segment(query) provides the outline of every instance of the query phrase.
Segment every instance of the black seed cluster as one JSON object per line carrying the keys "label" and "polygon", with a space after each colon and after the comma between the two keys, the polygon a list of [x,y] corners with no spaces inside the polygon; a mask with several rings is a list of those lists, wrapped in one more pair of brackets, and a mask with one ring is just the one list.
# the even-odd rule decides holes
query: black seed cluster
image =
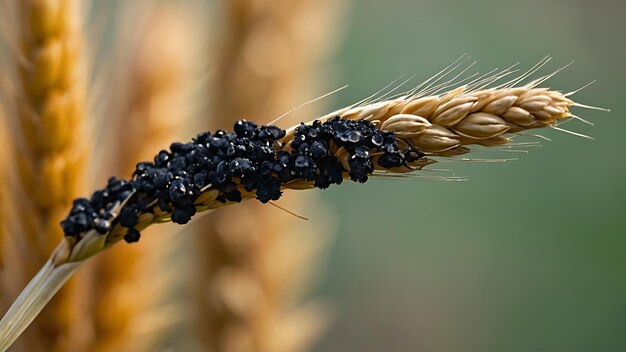
{"label": "black seed cluster", "polygon": [[[186,224],[196,212],[194,202],[206,187],[219,190],[218,200],[222,202],[240,202],[242,198],[238,185],[248,192],[255,192],[257,199],[263,203],[279,199],[282,193],[281,185],[293,180],[302,179],[313,182],[316,187],[323,189],[342,182],[344,172],[348,171],[351,180],[364,183],[374,170],[373,151],[378,155],[377,164],[384,168],[398,167],[421,158],[425,155],[412,148],[400,149],[393,133],[381,131],[369,122],[344,119],[337,116],[324,122],[316,121],[309,125],[303,124],[296,128],[293,140],[287,145],[280,141],[287,134],[284,130],[272,125],[258,127],[255,123],[242,120],[234,124],[234,134],[219,130],[213,134],[209,132],[200,133],[190,143],[173,143],[168,151],[162,149],[151,162],[138,163],[130,181],[111,178],[105,189],[95,192],[89,200],[83,198],[75,200],[69,215],[62,223],[65,235],[80,238],[80,234],[93,229],[102,234],[108,233],[116,222],[130,230],[124,238],[128,243],[139,241],[140,234],[136,227],[141,213],[151,211],[156,205],[161,211],[171,213],[172,222]],[[348,162],[349,170],[332,154],[339,148],[344,148],[349,154]],[[112,211],[115,205],[129,199],[115,219]]]}
{"label": "black seed cluster", "polygon": [[66,236],[78,236],[78,234],[94,229],[101,234],[109,233],[114,215],[112,211],[115,205],[129,197],[134,191],[133,185],[129,182],[112,177],[108,181],[107,187],[101,190],[94,192],[90,199],[80,198],[74,200],[70,213],[66,219],[61,224]]}

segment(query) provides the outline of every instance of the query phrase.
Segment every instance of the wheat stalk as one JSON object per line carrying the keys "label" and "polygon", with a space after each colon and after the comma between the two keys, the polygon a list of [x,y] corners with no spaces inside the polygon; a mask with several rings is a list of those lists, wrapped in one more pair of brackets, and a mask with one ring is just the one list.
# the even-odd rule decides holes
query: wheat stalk
{"label": "wheat stalk", "polygon": [[[275,208],[249,202],[243,206],[227,209],[198,223],[194,240],[196,251],[194,269],[196,277],[193,323],[200,350],[225,351],[305,351],[326,324],[326,309],[315,301],[305,302],[306,287],[316,269],[327,238],[324,230]],[[216,64],[210,118],[213,126],[231,126],[241,116],[274,116],[304,100],[308,93],[302,87],[313,88],[320,65],[334,37],[325,34],[338,17],[338,3],[331,1],[285,1],[263,2],[244,0],[227,2],[224,26],[219,32],[222,43]],[[325,208],[319,201],[286,195],[280,205],[294,211]],[[311,116],[313,109],[301,109],[298,116]],[[316,23],[311,29],[301,23]]]}
{"label": "wheat stalk", "polygon": [[[19,55],[14,67],[14,98],[17,103],[14,115],[18,118],[12,125],[16,143],[16,164],[12,169],[20,172],[15,178],[19,186],[11,200],[12,206],[20,208],[15,213],[21,232],[11,237],[14,245],[10,252],[21,257],[13,270],[4,273],[11,276],[4,281],[15,286],[4,288],[15,293],[28,281],[45,262],[63,234],[58,224],[74,198],[83,192],[82,181],[84,158],[83,127],[86,82],[82,56],[81,15],[78,1],[33,0],[14,2],[14,16],[3,19],[15,23],[17,30],[14,38],[5,38],[14,43]],[[36,350],[61,351],[70,349],[70,327],[75,304],[69,285],[43,313],[22,343],[25,350]]]}
{"label": "wheat stalk", "polygon": [[[573,117],[569,109],[577,104],[565,93],[536,87],[550,76],[519,86],[519,79],[491,88],[485,88],[504,74],[487,77],[439,94],[432,92],[448,87],[448,83],[422,86],[394,99],[376,99],[373,103],[368,101],[344,109],[315,121],[285,130],[270,126],[259,127],[243,120],[235,124],[235,135],[219,131],[215,134],[203,133],[189,144],[172,144],[170,152],[160,152],[155,158],[155,163],[139,163],[131,183],[112,179],[104,190],[95,193],[91,200],[78,199],[64,223],[65,238],[52,255],[49,262],[18,299],[0,323],[0,350],[6,349],[45,303],[41,298],[47,285],[53,289],[69,275],[59,274],[123,239],[131,243],[139,239],[140,231],[153,224],[173,221],[182,224],[188,222],[195,213],[216,209],[255,197],[264,202],[279,198],[282,190],[320,188],[339,183],[345,178],[365,183],[371,174],[394,174],[415,173],[432,162],[434,157],[453,157],[468,151],[467,145],[478,143],[487,147],[511,141],[502,135],[510,130],[519,133],[532,128],[547,127],[557,128],[559,122]],[[512,121],[509,112],[511,108],[527,118]],[[436,101],[433,108],[426,104],[428,100]],[[190,160],[204,160],[197,164]]]}
{"label": "wheat stalk", "polygon": [[[188,41],[192,33],[188,22],[190,17],[181,6],[146,6],[126,7],[124,15],[128,20],[128,28],[121,33],[122,51],[128,56],[115,66],[119,68],[118,86],[123,87],[126,81],[133,81],[132,88],[120,91],[120,105],[115,114],[123,119],[119,124],[113,145],[117,144],[115,174],[130,176],[138,160],[148,159],[158,151],[163,144],[180,136],[185,116],[189,105],[185,98],[189,70],[192,45]],[[150,343],[145,335],[140,338],[134,336],[138,329],[144,330],[148,322],[143,318],[150,313],[151,306],[166,294],[167,284],[154,286],[154,277],[158,276],[160,281],[172,281],[162,266],[144,265],[144,262],[157,263],[168,258],[150,258],[161,254],[174,247],[176,237],[157,235],[149,246],[122,246],[101,256],[97,262],[94,274],[97,279],[93,280],[92,291],[94,335],[88,350],[94,351],[151,350],[145,346]],[[131,35],[138,25],[141,29],[138,35]],[[105,305],[96,302],[110,302]],[[132,42],[126,38],[135,38]]]}

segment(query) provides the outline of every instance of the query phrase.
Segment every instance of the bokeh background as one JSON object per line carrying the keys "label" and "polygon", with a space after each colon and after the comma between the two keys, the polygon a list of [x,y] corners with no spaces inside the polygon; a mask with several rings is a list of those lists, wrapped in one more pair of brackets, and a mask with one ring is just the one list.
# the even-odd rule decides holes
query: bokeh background
{"label": "bokeh background", "polygon": [[[232,29],[226,37],[229,5],[240,4],[265,20],[288,7],[284,1],[261,0],[185,1],[151,1],[156,7],[173,2],[193,10],[178,14],[192,31],[182,40],[163,36],[190,50],[196,61],[184,61],[196,79],[185,114],[189,119],[175,136],[189,135],[207,126],[228,128],[232,119],[242,117],[263,122],[299,104],[348,83],[348,88],[296,113],[293,119],[310,119],[362,99],[400,76],[416,74],[412,82],[416,86],[464,54],[479,62],[470,71],[484,72],[518,63],[523,71],[549,54],[554,58],[541,72],[546,74],[574,60],[572,65],[547,83],[557,90],[572,91],[594,80],[598,81],[573,97],[581,103],[612,109],[610,113],[575,108],[575,113],[596,124],[592,127],[575,121],[565,127],[596,138],[589,140],[553,130],[539,132],[552,140],[523,154],[485,151],[474,154],[478,158],[519,158],[505,163],[451,162],[432,166],[452,173],[423,172],[424,175],[463,176],[470,180],[461,182],[374,179],[364,184],[346,183],[311,195],[298,194],[309,206],[286,201],[277,203],[310,218],[307,222],[287,216],[292,233],[279,255],[300,256],[302,244],[315,246],[315,256],[307,252],[307,264],[323,274],[304,273],[296,294],[324,302],[313,310],[324,313],[282,325],[298,326],[298,322],[325,321],[311,328],[316,331],[304,346],[313,351],[521,351],[626,351],[626,167],[626,117],[626,43],[626,3],[616,0],[441,1],[429,0],[324,0],[325,7],[315,8],[316,0],[295,0],[308,6],[292,23],[276,15],[305,41],[281,51],[272,34],[249,27]],[[245,310],[230,312],[226,302],[213,312],[198,308],[188,294],[190,283],[204,283],[194,258],[198,228],[181,231],[174,227],[147,234],[134,255],[112,248],[107,260],[124,264],[147,252],[156,257],[135,275],[145,280],[162,274],[159,284],[115,290],[116,276],[109,277],[113,301],[124,292],[137,292],[134,301],[150,301],[143,309],[161,305],[160,315],[145,320],[156,324],[160,341],[145,350],[183,351],[208,350],[193,323],[216,313],[215,325],[246,322]],[[120,47],[121,29],[133,31],[134,22],[124,15],[125,1],[93,1],[87,28],[98,40],[89,43],[97,71],[104,72],[124,60],[124,52],[142,41],[140,35]],[[86,316],[80,328],[101,324],[112,335],[132,336],[135,343],[148,335],[145,331],[129,333],[116,325],[123,317],[97,299],[99,270],[91,266],[80,273],[79,282],[90,287],[92,300],[113,327]],[[237,69],[237,50],[233,48],[233,59],[223,53],[239,44],[238,39],[252,37],[258,42],[248,53],[260,79],[238,82],[250,72]],[[235,293],[234,306],[246,301],[249,287],[235,280],[224,292]],[[229,351],[251,351],[237,332],[228,334]],[[117,99],[106,88],[92,97],[103,110]],[[96,111],[101,140],[111,138],[112,125]],[[98,351],[142,350],[133,346],[99,345]],[[275,209],[262,216],[280,226],[284,213]],[[229,223],[228,215],[217,212],[203,220]],[[251,251],[268,251],[259,261],[276,259],[275,251],[250,246]],[[248,274],[259,274],[244,261],[234,262]],[[158,246],[174,241],[168,231],[184,239],[164,250]],[[96,164],[108,162],[106,156],[96,151],[92,158]],[[155,275],[154,260],[171,269]],[[142,315],[136,308],[122,307],[123,314]],[[311,229],[317,229],[322,243],[311,241]],[[280,70],[294,62],[305,63],[291,71]],[[220,70],[231,60],[234,68],[227,74]],[[278,259],[277,266],[290,266],[291,262]],[[119,90],[128,95],[132,83]],[[150,26],[142,22],[143,32],[150,33]],[[163,288],[167,273],[174,278]],[[282,340],[285,334],[265,338]],[[271,347],[262,352],[282,352]],[[142,248],[152,239],[156,245]],[[268,103],[257,108],[252,102]],[[158,37],[151,44],[159,48]],[[123,279],[134,283],[132,275]]]}

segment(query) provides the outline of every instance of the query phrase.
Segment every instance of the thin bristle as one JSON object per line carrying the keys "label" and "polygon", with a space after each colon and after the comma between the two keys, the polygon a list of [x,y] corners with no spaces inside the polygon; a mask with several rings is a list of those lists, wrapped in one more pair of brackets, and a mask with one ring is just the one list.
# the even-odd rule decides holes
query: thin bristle
{"label": "thin bristle", "polygon": [[[11,190],[11,204],[19,209],[12,220],[16,232],[11,240],[11,251],[20,255],[19,262],[11,263],[12,270],[3,272],[11,279],[6,281],[2,290],[15,296],[19,291],[46,261],[64,234],[58,225],[73,199],[84,192],[84,164],[88,148],[83,130],[85,100],[87,80],[82,52],[82,15],[79,1],[26,0],[18,2],[6,2],[2,14],[4,42],[11,51],[12,60],[3,68],[11,81],[11,91],[4,90],[4,103],[10,102],[8,115],[15,152],[15,164],[10,168],[16,187]],[[38,351],[72,351],[72,322],[77,300],[74,296],[72,286],[67,286],[55,299],[18,343],[15,350]]]}
{"label": "thin bristle", "polygon": [[572,61],[562,67],[559,68],[553,72],[549,74],[534,80],[532,81],[525,85],[530,88],[534,88],[544,83],[559,73],[563,71],[573,64],[575,62],[573,61]]}
{"label": "thin bristle", "polygon": [[277,124],[275,123],[292,113],[299,109],[308,105],[319,101],[323,99],[341,91],[342,90],[346,89],[349,85],[345,85],[343,86],[338,88],[306,102],[297,106],[296,107],[289,110],[273,120],[268,123],[270,125]]}
{"label": "thin bristle", "polygon": [[573,119],[577,120],[586,124],[592,127],[596,125],[594,123],[580,117],[576,115],[572,114],[570,114],[570,117]]}
{"label": "thin bristle", "polygon": [[551,126],[552,129],[570,134],[576,136],[591,140],[594,140],[594,138],[583,134],[571,131],[555,126]]}
{"label": "thin bristle", "polygon": [[310,220],[310,219],[301,215],[296,214],[295,212],[291,211],[288,209],[281,206],[274,202],[268,202],[268,204],[273,206],[293,216],[302,220]]}
{"label": "thin bristle", "polygon": [[605,112],[611,112],[611,110],[606,108],[597,107],[583,104],[579,103],[574,103],[573,106],[574,106],[587,109],[600,111]]}
{"label": "thin bristle", "polygon": [[576,94],[588,87],[597,82],[594,80],[590,82],[577,89],[576,90],[565,93],[564,92],[564,96],[568,97]]}
{"label": "thin bristle", "polygon": [[523,81],[534,74],[539,70],[545,66],[552,59],[550,56],[546,56],[535,65],[518,77],[506,83],[505,84],[503,88],[510,88],[520,84]]}

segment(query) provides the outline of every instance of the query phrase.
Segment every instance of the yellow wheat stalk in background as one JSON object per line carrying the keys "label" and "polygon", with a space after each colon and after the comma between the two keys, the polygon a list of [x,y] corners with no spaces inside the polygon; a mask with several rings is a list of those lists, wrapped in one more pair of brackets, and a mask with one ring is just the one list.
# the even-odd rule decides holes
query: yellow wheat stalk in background
{"label": "yellow wheat stalk in background", "polygon": [[[226,210],[200,222],[196,236],[196,306],[195,322],[201,350],[222,351],[306,351],[327,323],[327,310],[315,300],[303,303],[307,285],[320,265],[319,261],[330,231],[312,223],[308,223],[276,208],[252,203]],[[269,120],[310,97],[319,63],[327,53],[333,37],[326,32],[337,16],[337,4],[327,0],[263,1],[240,0],[226,2],[226,13],[223,29],[218,31],[222,44],[215,70],[210,116],[212,127],[229,127],[239,118]],[[280,205],[296,211],[320,207],[319,202],[286,195]],[[303,109],[298,116],[312,115],[312,109]]]}
{"label": "yellow wheat stalk in background", "polygon": [[[188,73],[193,45],[190,41],[192,35],[188,15],[181,6],[152,6],[144,4],[127,5],[124,13],[126,21],[120,36],[122,58],[116,66],[117,71],[115,86],[121,88],[116,100],[120,106],[114,113],[118,119],[116,131],[108,145],[115,146],[114,167],[109,173],[125,177],[130,177],[138,160],[148,160],[171,141],[183,137],[184,123],[190,103],[183,94],[191,86]],[[95,262],[91,288],[93,337],[86,351],[150,351],[148,336],[135,336],[163,323],[150,318],[157,315],[161,301],[167,292],[173,277],[172,271],[164,270],[169,264],[165,263],[164,254],[175,248],[179,237],[169,236],[161,230],[157,233],[148,233],[151,239],[136,246],[121,246],[105,253]]]}
{"label": "yellow wheat stalk in background", "polygon": [[[16,208],[15,215],[19,232],[12,234],[6,260],[12,267],[10,271],[4,271],[3,290],[12,293],[13,298],[47,260],[49,253],[63,236],[59,223],[66,213],[73,199],[84,192],[83,184],[84,164],[86,153],[84,132],[86,75],[82,52],[83,48],[80,1],[68,0],[23,0],[5,4],[5,10],[11,9],[15,12],[4,11],[2,20],[13,25],[14,37],[4,38],[12,43],[17,52],[11,70],[14,78],[12,96],[6,101],[15,101],[16,105],[9,115],[16,117],[11,126],[14,138],[17,164],[10,169],[17,173],[14,178],[18,186],[12,193],[10,204]],[[69,351],[71,320],[75,304],[71,286],[67,286],[43,312],[21,341],[20,347],[27,351]]]}

